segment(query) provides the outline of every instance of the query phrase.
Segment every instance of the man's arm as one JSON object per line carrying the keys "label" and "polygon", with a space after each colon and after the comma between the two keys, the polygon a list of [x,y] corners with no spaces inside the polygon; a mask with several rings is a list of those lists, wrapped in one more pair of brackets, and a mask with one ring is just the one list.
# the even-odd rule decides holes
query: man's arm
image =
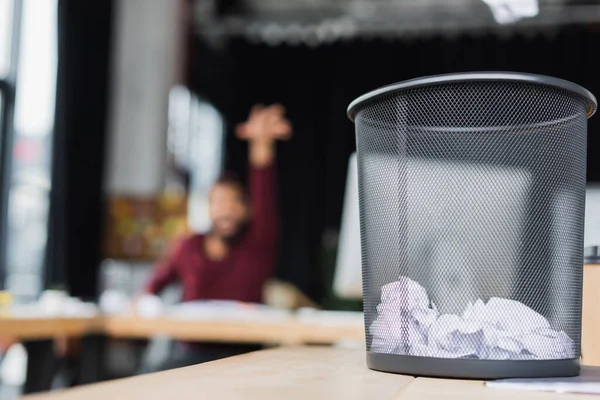
{"label": "man's arm", "polygon": [[[278,232],[278,217],[277,198],[274,150],[268,150],[264,148],[258,148],[254,147],[255,153],[251,144],[250,149],[249,192],[249,199],[251,207],[252,219],[249,236],[255,245],[260,247],[266,251],[272,251],[276,248]],[[269,158],[262,158],[267,152],[271,152]],[[261,162],[255,162],[255,160],[260,158]],[[275,145],[271,144],[269,146],[273,147]]]}
{"label": "man's arm", "polygon": [[162,260],[158,262],[157,266],[154,269],[144,291],[145,293],[156,294],[160,293],[165,287],[177,279],[177,270],[176,266],[181,255],[183,245],[184,241],[178,241],[173,245]]}
{"label": "man's arm", "polygon": [[284,116],[285,110],[281,105],[273,105],[268,107],[256,106],[252,108],[248,121],[238,126],[237,133],[240,138],[249,140],[249,161],[250,165],[249,178],[249,190],[252,215],[252,220],[249,235],[254,244],[261,247],[265,252],[274,252],[277,242],[278,220],[275,166],[276,140],[289,138],[291,134],[291,126],[289,122]]}

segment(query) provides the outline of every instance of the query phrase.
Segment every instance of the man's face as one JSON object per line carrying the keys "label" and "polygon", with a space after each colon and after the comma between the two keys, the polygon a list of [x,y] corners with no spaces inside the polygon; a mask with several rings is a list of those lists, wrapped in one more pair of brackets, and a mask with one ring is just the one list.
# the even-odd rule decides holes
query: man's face
{"label": "man's face", "polygon": [[209,196],[209,213],[212,223],[212,232],[217,235],[226,240],[234,239],[241,231],[247,222],[248,218],[248,208],[244,198],[242,190],[239,186],[232,184],[217,184],[212,189]]}

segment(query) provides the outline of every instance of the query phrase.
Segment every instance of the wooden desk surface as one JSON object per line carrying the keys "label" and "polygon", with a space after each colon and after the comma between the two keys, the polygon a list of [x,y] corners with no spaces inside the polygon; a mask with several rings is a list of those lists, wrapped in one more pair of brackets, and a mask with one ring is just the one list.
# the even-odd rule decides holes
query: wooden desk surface
{"label": "wooden desk surface", "polygon": [[364,340],[364,326],[328,326],[298,322],[295,318],[280,322],[270,323],[234,322],[219,321],[181,320],[165,318],[147,319],[116,317],[106,317],[102,328],[108,336],[116,338],[145,338],[157,335],[161,335],[180,340],[214,341],[283,344],[329,344],[344,340]]}
{"label": "wooden desk surface", "polygon": [[168,318],[144,319],[132,317],[60,318],[56,317],[40,318],[19,318],[1,317],[0,322],[0,337],[6,337],[16,340],[50,339],[60,336],[82,336],[89,333],[103,333],[112,338],[149,338],[155,336],[166,336],[179,340],[285,344],[330,344],[345,340],[364,341],[364,327],[360,326],[327,326],[300,322],[292,317],[288,320],[275,323],[231,322],[222,321],[188,320]]}
{"label": "wooden desk surface", "polygon": [[90,333],[102,331],[103,319],[99,317],[89,318],[75,318],[59,317],[37,318],[14,318],[0,317],[0,336],[7,337],[17,340],[48,339],[60,336],[81,336]]}
{"label": "wooden desk surface", "polygon": [[584,266],[583,295],[582,322],[582,362],[589,365],[600,365],[600,340],[597,339],[600,337],[600,292],[598,289],[600,286],[600,264],[589,264]]}
{"label": "wooden desk surface", "polygon": [[201,365],[142,376],[27,397],[31,400],[71,400],[141,399],[146,400],[171,398],[181,400],[207,398],[230,399],[345,399],[433,399],[437,400],[470,399],[493,400],[511,398],[511,400],[530,399],[548,400],[555,399],[584,399],[579,395],[560,395],[549,393],[520,392],[485,388],[482,382],[421,378],[376,372],[367,369],[364,351],[319,347],[284,347],[277,349],[261,351]]}

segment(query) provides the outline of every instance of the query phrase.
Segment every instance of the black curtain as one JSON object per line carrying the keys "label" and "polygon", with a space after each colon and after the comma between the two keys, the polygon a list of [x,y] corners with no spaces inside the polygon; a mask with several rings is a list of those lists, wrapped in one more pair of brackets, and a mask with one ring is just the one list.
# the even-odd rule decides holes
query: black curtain
{"label": "black curtain", "polygon": [[102,196],[107,110],[109,61],[111,38],[112,1],[103,1],[58,0],[58,68],[52,180],[46,274],[46,285],[65,285],[72,295],[84,298],[96,297],[98,271],[101,260],[101,238],[104,211]]}
{"label": "black curtain", "polygon": [[[462,36],[450,40],[439,37],[409,41],[357,40],[316,48],[256,45],[241,39],[233,40],[225,49],[214,50],[200,40],[196,41],[196,90],[213,102],[233,124],[244,119],[249,108],[255,102],[281,102],[287,107],[289,116],[294,126],[294,139],[280,145],[278,161],[280,192],[284,230],[279,276],[294,283],[316,300],[324,295],[320,256],[320,240],[326,227],[339,227],[348,156],[355,148],[354,127],[345,114],[346,107],[356,97],[379,86],[419,76],[442,73],[483,70],[505,70],[546,74],[574,81],[600,96],[600,80],[597,76],[599,64],[592,50],[600,38],[600,34],[592,27],[574,26],[564,28],[554,36],[516,36],[506,39],[490,35],[475,37]],[[590,181],[600,181],[600,162],[594,153],[600,139],[597,132],[600,127],[600,117],[593,117],[589,124],[588,177]],[[246,165],[245,144],[236,141],[230,133],[228,140],[228,167],[242,175]]]}

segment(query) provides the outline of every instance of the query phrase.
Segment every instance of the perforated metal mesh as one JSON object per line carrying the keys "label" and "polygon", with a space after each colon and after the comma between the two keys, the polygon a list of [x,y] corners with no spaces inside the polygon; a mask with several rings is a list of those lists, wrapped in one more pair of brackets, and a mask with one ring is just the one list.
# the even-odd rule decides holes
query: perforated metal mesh
{"label": "perforated metal mesh", "polygon": [[[519,351],[517,358],[559,359],[579,357],[580,348],[581,304],[587,115],[589,100],[567,90],[539,84],[505,81],[443,83],[392,93],[360,105],[355,112],[357,139],[365,319],[368,350],[374,352],[436,357],[463,357],[489,359],[511,358],[491,351],[461,352],[432,343],[428,310],[421,310],[421,321],[411,325],[405,318],[419,293],[412,281],[426,289],[429,310],[435,310],[436,320],[445,314],[462,316],[467,305],[480,299],[486,304],[491,298],[514,299],[547,318],[550,332],[568,336],[558,351],[555,339],[535,343],[539,352]],[[518,314],[513,307],[494,307],[494,316],[524,330],[533,323],[529,314]],[[466,333],[452,342],[468,349],[481,345],[481,337]]]}

